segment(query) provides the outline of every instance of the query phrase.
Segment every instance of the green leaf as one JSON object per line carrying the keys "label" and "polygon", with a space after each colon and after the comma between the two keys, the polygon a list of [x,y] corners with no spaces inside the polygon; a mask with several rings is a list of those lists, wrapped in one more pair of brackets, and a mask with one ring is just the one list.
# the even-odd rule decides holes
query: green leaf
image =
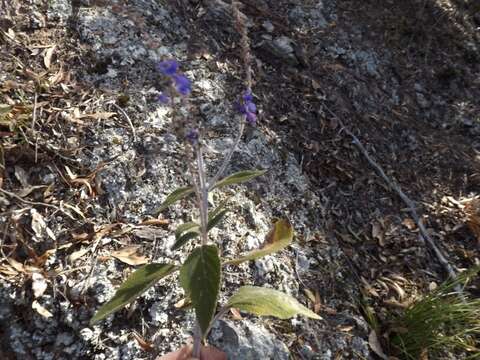
{"label": "green leaf", "polygon": [[117,291],[111,300],[106,303],[101,307],[90,321],[91,325],[101,320],[120,309],[134,300],[147,290],[162,278],[170,274],[179,268],[177,266],[170,264],[165,264],[153,263],[142,266],[130,275]]}
{"label": "green leaf", "polygon": [[202,334],[205,336],[210,323],[212,319],[217,305],[217,301],[220,288],[221,267],[218,252],[218,248],[214,245],[204,245],[193,250],[183,265],[180,270],[180,283],[186,294],[191,299]]}
{"label": "green leaf", "polygon": [[223,200],[215,209],[209,212],[209,220],[217,215],[222,211],[224,210],[226,205],[230,199],[231,198],[226,198],[228,199]]}
{"label": "green leaf", "polygon": [[321,319],[321,317],[301,304],[295,299],[289,295],[279,291],[267,288],[251,286],[243,286],[228,301],[227,306],[235,308],[260,316],[273,316],[282,319],[288,319],[298,314],[315,319]]}
{"label": "green leaf", "polygon": [[228,211],[226,210],[222,210],[211,218],[208,222],[207,227],[207,231],[209,231],[217,225],[218,225]]}
{"label": "green leaf", "polygon": [[224,264],[230,264],[237,265],[243,262],[256,259],[279,251],[283,249],[289,245],[292,241],[294,233],[292,226],[288,220],[284,219],[276,222],[272,230],[270,231],[265,240],[266,244],[261,249],[252,251],[244,255],[237,259],[233,259],[225,262]]}
{"label": "green leaf", "polygon": [[185,187],[179,188],[174,191],[170,194],[167,197],[158,210],[158,212],[160,212],[164,210],[171,205],[177,201],[193,193],[194,191],[193,187],[189,186],[190,187]]}
{"label": "green leaf", "polygon": [[175,236],[177,240],[183,233],[190,231],[194,231],[199,232],[200,226],[200,225],[194,222],[186,222],[188,223],[184,223],[178,226],[175,232]]}
{"label": "green leaf", "polygon": [[214,185],[213,188],[218,188],[229,185],[242,183],[250,180],[254,178],[262,175],[265,174],[266,170],[246,170],[248,171],[244,171],[238,172],[227,177],[221,180]]}
{"label": "green leaf", "polygon": [[[176,250],[183,246],[191,240],[200,235],[200,225],[194,222],[188,222],[178,226],[175,232],[176,240],[174,244],[172,245],[171,250]],[[222,210],[222,205],[219,206],[209,214],[209,220],[207,224],[207,231],[209,231],[217,225],[223,218],[227,212],[227,210]]]}
{"label": "green leaf", "polygon": [[199,234],[198,232],[187,232],[178,238],[175,243],[171,246],[171,250],[173,251],[178,249],[187,243],[192,239],[200,235]]}
{"label": "green leaf", "polygon": [[175,232],[176,242],[171,246],[171,250],[176,250],[184,245],[190,240],[200,235],[200,225],[194,222],[188,222],[178,226]]}

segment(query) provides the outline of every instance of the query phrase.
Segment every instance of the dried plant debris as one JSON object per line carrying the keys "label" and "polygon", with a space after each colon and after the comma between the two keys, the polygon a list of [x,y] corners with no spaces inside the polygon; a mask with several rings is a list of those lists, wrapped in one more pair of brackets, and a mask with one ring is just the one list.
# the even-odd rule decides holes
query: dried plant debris
{"label": "dried plant debris", "polygon": [[[392,311],[401,313],[445,281],[445,272],[422,242],[417,223],[385,182],[376,173],[346,135],[341,122],[353,132],[390,178],[395,178],[414,203],[426,229],[457,270],[478,265],[480,166],[479,160],[480,108],[477,16],[475,5],[447,0],[403,1],[380,7],[377,1],[365,0],[359,8],[355,1],[241,1],[251,41],[257,128],[246,131],[227,171],[233,173],[249,167],[268,170],[256,183],[217,191],[209,200],[214,207],[227,199],[234,207],[212,234],[230,260],[259,248],[272,225],[269,219],[287,215],[296,231],[295,241],[278,253],[250,263],[229,266],[224,275],[224,293],[243,285],[271,287],[289,293],[324,319],[313,323],[299,318],[283,321],[259,320],[233,309],[208,340],[234,358],[355,359],[393,356],[382,332]],[[164,87],[154,68],[159,59],[179,58],[193,83],[194,116],[209,128],[206,155],[214,171],[223,154],[229,150],[238,124],[233,103],[242,85],[237,43],[241,40],[231,24],[228,1],[25,1],[5,1],[0,26],[0,306],[0,359],[153,359],[187,342],[194,319],[183,310],[191,305],[181,289],[166,278],[123,310],[92,327],[88,323],[95,310],[114,296],[114,290],[138,267],[153,262],[183,262],[185,258],[173,250],[177,225],[194,221],[179,205],[173,205],[158,218],[158,210],[172,189],[186,185],[185,166],[172,125],[172,111],[155,101]],[[471,297],[478,296],[478,281],[472,279]],[[453,352],[445,356],[460,358]]]}

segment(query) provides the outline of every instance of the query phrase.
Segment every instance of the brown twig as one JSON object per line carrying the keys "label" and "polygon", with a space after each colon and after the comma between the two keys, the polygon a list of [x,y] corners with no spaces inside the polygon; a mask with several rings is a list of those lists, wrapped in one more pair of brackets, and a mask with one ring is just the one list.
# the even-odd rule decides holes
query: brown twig
{"label": "brown twig", "polygon": [[135,143],[136,139],[136,131],[132,121],[126,112],[119,106],[115,103],[114,102],[110,102],[110,104],[114,106],[118,111],[122,113],[122,114],[126,119],[131,129],[133,137],[133,140]]}
{"label": "brown twig", "polygon": [[15,194],[6,190],[0,188],[0,192],[1,192],[24,203],[29,205],[36,206],[41,206],[53,208],[58,211],[62,211],[60,208],[52,204],[45,203],[41,202],[35,202],[27,200],[26,200]]}
{"label": "brown twig", "polygon": [[[448,274],[449,277],[453,280],[457,277],[456,272],[453,267],[442,252],[428,232],[416,209],[414,202],[405,194],[398,183],[394,180],[390,179],[380,165],[371,157],[366,149],[355,134],[349,130],[337,115],[326,106],[327,111],[338,121],[342,128],[342,130],[352,138],[354,144],[360,151],[369,163],[392,190],[394,190],[407,207],[420,232],[420,235],[432,250],[440,263],[444,268]],[[464,293],[461,287],[462,286],[458,285],[454,288],[460,294]]]}

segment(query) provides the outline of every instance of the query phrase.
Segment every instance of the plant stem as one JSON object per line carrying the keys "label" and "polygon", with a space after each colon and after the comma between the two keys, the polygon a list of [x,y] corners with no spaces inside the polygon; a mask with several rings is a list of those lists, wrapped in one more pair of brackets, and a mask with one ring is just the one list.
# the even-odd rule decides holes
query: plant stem
{"label": "plant stem", "polygon": [[206,245],[208,241],[207,224],[208,226],[208,192],[209,190],[206,181],[205,167],[203,159],[202,149],[199,144],[196,148],[197,167],[199,178],[199,183],[201,198],[199,203],[201,218],[201,225],[202,245]]}
{"label": "plant stem", "polygon": [[211,321],[210,324],[205,333],[208,334],[215,323],[215,322],[219,320],[229,311],[230,307],[231,306],[223,306]]}
{"label": "plant stem", "polygon": [[244,131],[246,122],[245,119],[242,119],[237,136],[232,147],[231,147],[229,151],[225,157],[222,164],[215,175],[214,175],[212,179],[208,181],[208,190],[211,190],[220,177],[223,173],[227,167],[240,141]]}
{"label": "plant stem", "polygon": [[[199,204],[201,203],[201,194],[199,185],[196,179],[195,172],[193,167],[191,163],[187,161],[187,165],[191,176],[194,188],[198,203]],[[202,209],[199,205],[200,216],[201,219],[202,217]]]}
{"label": "plant stem", "polygon": [[201,351],[201,342],[202,338],[201,337],[201,333],[200,328],[198,322],[197,322],[194,329],[194,341],[192,353],[192,357],[198,359],[200,359]]}

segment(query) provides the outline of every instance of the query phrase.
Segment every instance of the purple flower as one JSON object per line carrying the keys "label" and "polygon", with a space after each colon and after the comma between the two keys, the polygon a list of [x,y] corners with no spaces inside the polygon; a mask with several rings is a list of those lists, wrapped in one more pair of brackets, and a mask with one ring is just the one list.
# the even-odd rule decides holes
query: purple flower
{"label": "purple flower", "polygon": [[251,112],[248,112],[244,115],[246,115],[246,119],[249,124],[253,126],[254,125],[256,124],[257,115],[255,113]]}
{"label": "purple flower", "polygon": [[245,104],[246,110],[247,112],[256,113],[257,109],[255,104],[253,102],[249,102]]}
{"label": "purple flower", "polygon": [[164,60],[166,61],[162,61],[157,65],[157,69],[165,75],[169,76],[173,76],[177,71],[179,66],[177,61],[175,60]]}
{"label": "purple flower", "polygon": [[193,145],[197,144],[198,142],[199,137],[199,133],[197,129],[191,129],[187,132],[186,137],[186,139]]}
{"label": "purple flower", "polygon": [[170,97],[165,94],[166,93],[161,93],[157,98],[158,101],[163,104],[168,104],[170,101]]}
{"label": "purple flower", "polygon": [[191,91],[191,84],[189,79],[183,75],[174,74],[172,77],[175,83],[176,90],[182,95],[188,95]]}
{"label": "purple flower", "polygon": [[242,97],[242,103],[238,105],[239,111],[241,113],[245,115],[247,122],[251,125],[255,125],[256,123],[257,116],[256,114],[257,110],[256,106],[253,102],[253,96],[250,90],[246,90]]}
{"label": "purple flower", "polygon": [[243,96],[243,101],[246,102],[252,102],[253,100],[253,96],[251,92],[251,90],[246,90]]}

